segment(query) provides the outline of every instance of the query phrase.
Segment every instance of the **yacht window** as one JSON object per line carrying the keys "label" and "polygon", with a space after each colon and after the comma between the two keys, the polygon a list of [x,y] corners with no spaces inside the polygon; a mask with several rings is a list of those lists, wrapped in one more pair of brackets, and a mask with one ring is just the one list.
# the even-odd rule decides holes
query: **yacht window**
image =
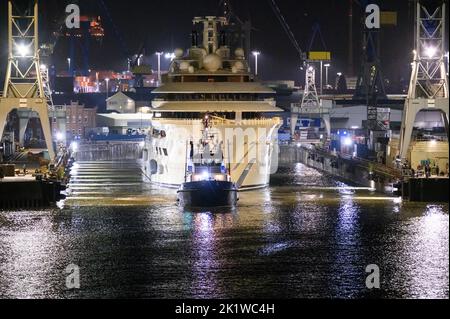
{"label": "yacht window", "polygon": [[145,150],[143,152],[143,159],[144,161],[148,161],[148,152],[149,151]]}

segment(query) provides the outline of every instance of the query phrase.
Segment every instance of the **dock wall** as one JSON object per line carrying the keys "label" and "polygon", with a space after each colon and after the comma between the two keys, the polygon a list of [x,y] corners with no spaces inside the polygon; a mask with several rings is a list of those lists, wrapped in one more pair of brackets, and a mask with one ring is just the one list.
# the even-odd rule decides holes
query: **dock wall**
{"label": "dock wall", "polygon": [[60,192],[66,188],[59,182],[43,181],[4,181],[0,181],[0,209],[17,209],[38,208],[49,207],[64,197]]}
{"label": "dock wall", "polygon": [[288,164],[301,163],[318,170],[334,176],[344,181],[360,186],[373,188],[380,192],[392,194],[392,186],[396,181],[398,177],[391,173],[380,169],[379,167],[368,162],[358,161],[333,155],[327,152],[318,150],[304,146],[298,147],[295,145],[280,145],[279,165]]}
{"label": "dock wall", "polygon": [[80,145],[77,151],[73,153],[73,155],[76,161],[110,160],[131,160],[138,159],[142,157],[142,153],[143,147],[142,142],[121,141],[117,142],[103,142],[90,144],[86,144]]}
{"label": "dock wall", "polygon": [[297,163],[302,163],[318,170],[334,176],[343,181],[365,187],[369,187],[386,194],[402,196],[403,199],[415,202],[449,202],[449,178],[417,178],[403,179],[400,172],[389,168],[383,165],[359,159],[343,158],[323,150],[317,149],[313,147],[290,145],[280,145],[279,165]]}

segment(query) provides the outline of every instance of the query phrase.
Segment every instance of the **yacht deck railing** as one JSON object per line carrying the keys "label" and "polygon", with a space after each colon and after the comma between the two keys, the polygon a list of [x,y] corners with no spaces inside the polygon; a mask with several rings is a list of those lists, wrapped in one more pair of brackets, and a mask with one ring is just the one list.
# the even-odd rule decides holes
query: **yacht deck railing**
{"label": "yacht deck railing", "polygon": [[[249,126],[272,125],[278,125],[282,124],[282,119],[278,117],[263,119],[244,119],[239,121],[227,119],[213,119],[209,122],[214,126],[229,124],[240,126]],[[164,124],[190,125],[195,125],[202,124],[203,120],[201,119],[195,119],[175,118],[169,119],[155,118],[154,121]]]}

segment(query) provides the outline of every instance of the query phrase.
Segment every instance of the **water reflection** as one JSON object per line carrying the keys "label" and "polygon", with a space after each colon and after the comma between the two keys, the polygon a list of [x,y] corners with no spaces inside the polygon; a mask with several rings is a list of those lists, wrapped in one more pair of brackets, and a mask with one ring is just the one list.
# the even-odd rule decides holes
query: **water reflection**
{"label": "water reflection", "polygon": [[406,286],[409,295],[419,298],[448,298],[449,273],[448,254],[449,244],[448,213],[445,213],[443,205],[427,205],[424,215],[414,219],[410,225],[411,229],[408,236],[405,240],[405,245],[403,253],[405,258],[402,268],[404,268],[404,274],[406,281]]}
{"label": "water reflection", "polygon": [[7,219],[8,231],[4,230],[4,222],[1,223],[0,234],[0,245],[1,249],[0,258],[0,297],[17,298],[28,298],[32,296],[41,298],[48,297],[56,297],[62,285],[63,274],[59,270],[60,263],[65,254],[58,242],[58,237],[54,230],[51,217],[39,212],[27,213],[10,212],[1,214]]}
{"label": "water reflection", "polygon": [[361,251],[359,218],[361,214],[359,205],[355,203],[351,195],[353,191],[341,190],[340,188],[339,192],[342,196],[338,210],[337,217],[336,226],[334,230],[336,247],[333,251],[333,255],[332,268],[330,282],[331,288],[335,294],[340,294],[348,298],[355,298],[364,287],[365,279],[364,272],[365,266],[362,260]]}
{"label": "water reflection", "polygon": [[221,254],[222,250],[220,236],[222,236],[222,231],[233,227],[234,220],[232,211],[225,209],[203,212],[183,212],[184,229],[192,231],[192,246],[190,255],[191,257],[190,263],[192,264],[192,289],[190,293],[196,298],[202,297],[215,298],[219,298],[224,295],[221,290],[218,278],[218,274],[223,267],[224,258]]}
{"label": "water reflection", "polygon": [[[344,184],[300,164],[283,168],[273,178],[271,188],[241,194],[236,210],[185,211],[176,205],[176,191],[161,189],[139,181],[144,180],[137,162],[106,162],[79,162],[75,168],[68,198],[59,209],[36,212],[0,212],[0,297],[70,298],[74,297],[137,298],[250,298],[383,297],[407,298],[416,297],[448,298],[448,224],[448,204],[440,205],[412,204],[371,192],[367,189]],[[81,266],[82,288],[77,291],[66,291],[64,269],[70,262]],[[381,290],[375,293],[365,288],[365,267],[372,262],[380,266],[382,280]]]}

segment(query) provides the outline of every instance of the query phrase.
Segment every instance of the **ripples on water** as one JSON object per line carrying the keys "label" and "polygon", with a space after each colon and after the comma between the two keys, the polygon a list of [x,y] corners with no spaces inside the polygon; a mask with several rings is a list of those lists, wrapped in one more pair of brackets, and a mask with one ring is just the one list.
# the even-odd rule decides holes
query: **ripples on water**
{"label": "ripples on water", "polygon": [[[139,169],[139,163],[128,161],[117,163],[96,161],[76,163],[68,197],[59,209],[27,212],[0,212],[0,298],[50,298],[90,297],[189,298],[328,297],[351,298],[365,297],[426,298],[449,298],[449,227],[448,204],[411,204],[371,192],[367,189],[348,186],[300,164],[281,169],[272,179],[272,186],[265,190],[241,193],[238,208],[232,211],[222,210],[199,212],[184,211],[175,205],[176,191],[158,189],[148,184]],[[65,267],[73,263],[81,268],[81,290],[65,290]],[[365,288],[365,267],[370,264],[377,264],[381,272],[381,290],[371,291]]]}

